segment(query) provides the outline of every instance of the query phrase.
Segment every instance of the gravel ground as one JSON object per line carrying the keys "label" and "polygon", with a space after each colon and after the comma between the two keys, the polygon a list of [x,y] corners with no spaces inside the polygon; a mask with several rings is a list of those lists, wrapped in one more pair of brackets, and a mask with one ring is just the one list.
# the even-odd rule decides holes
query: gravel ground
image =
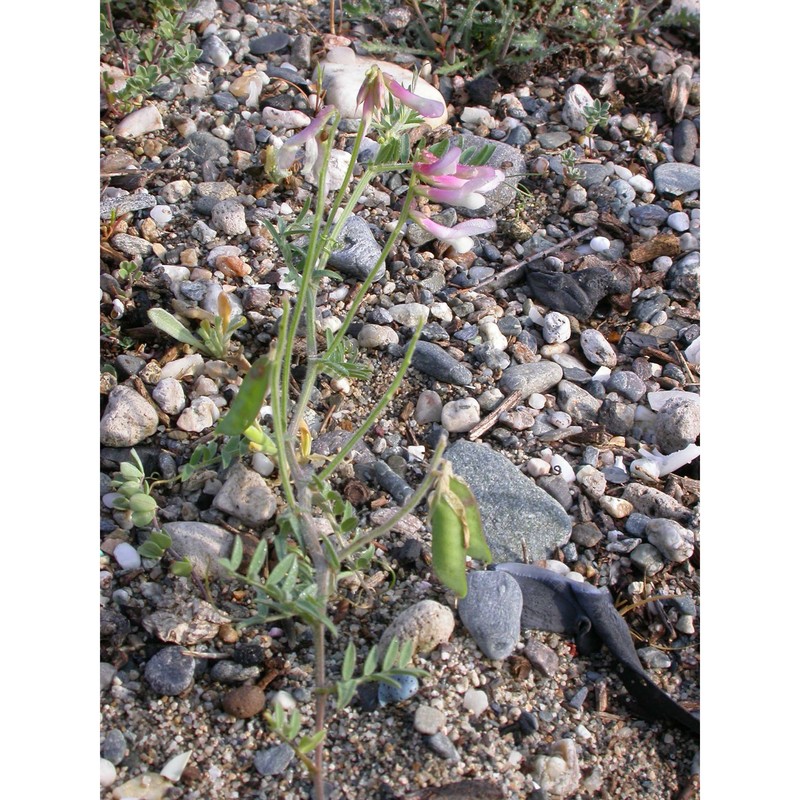
{"label": "gravel ground", "polygon": [[[699,289],[699,59],[696,41],[670,30],[650,31],[613,47],[567,48],[533,70],[496,69],[496,79],[464,72],[432,79],[448,103],[448,124],[434,136],[467,134],[498,142],[498,158],[515,165],[522,193],[493,197],[498,228],[463,256],[405,233],[350,331],[375,378],[365,383],[321,381],[311,424],[318,446],[361,421],[392,380],[410,332],[408,315],[426,314],[426,351],[365,441],[367,453],[413,487],[425,471],[410,448],[424,447],[426,459],[438,434],[484,442],[539,490],[530,501],[500,495],[501,481],[486,480],[484,515],[498,519],[532,512],[567,515],[566,535],[528,556],[612,591],[645,666],[655,683],[691,710],[699,710],[700,615],[699,537]],[[205,55],[186,81],[160,90],[144,133],[107,110],[102,117],[101,496],[133,445],[150,471],[174,476],[199,442],[208,441],[216,414],[228,404],[240,380],[232,364],[255,360],[270,342],[285,285],[280,254],[260,221],[290,219],[308,193],[309,185],[267,186],[259,160],[263,147],[289,131],[284,114],[308,109],[304,96],[280,78],[295,68],[293,84],[306,85],[327,46],[376,40],[380,31],[368,22],[343,30],[346,40],[325,39],[326,7],[203,2],[193,29]],[[464,797],[687,798],[698,795],[698,738],[663,720],[642,718],[607,651],[581,657],[570,639],[542,631],[524,630],[513,654],[502,662],[487,659],[456,615],[450,640],[414,661],[429,672],[412,698],[371,711],[356,703],[331,718],[326,741],[334,798]],[[261,686],[267,695],[312,716],[311,641],[303,630],[232,627],[252,612],[250,594],[223,578],[194,582],[129,553],[147,534],[104,503],[101,513],[101,798],[119,798],[119,786],[189,750],[192,754],[177,783],[149,789],[156,798],[308,797],[310,784],[298,761],[285,762],[260,717],[240,718],[222,708],[235,683]],[[160,522],[172,531],[175,549],[204,556],[229,545],[233,533],[271,536],[276,481],[266,464],[248,456],[227,472],[215,467],[155,489]],[[347,639],[356,641],[361,659],[401,611],[424,599],[457,608],[430,568],[430,533],[420,515],[383,542],[379,562],[362,586],[346,586],[336,601],[341,637],[331,644],[331,672],[336,675]],[[200,309],[213,310],[221,286],[246,315],[229,365],[198,356],[149,326],[146,310],[160,306],[197,319]],[[560,153],[583,135],[570,124],[578,86],[611,102],[609,123],[598,129],[576,180],[565,179]],[[382,243],[397,212],[400,183],[375,180],[355,210],[368,223],[352,235],[357,253]],[[393,485],[349,467],[340,482],[358,480],[366,493],[358,509],[365,521],[398,504]],[[344,317],[350,293],[333,282],[319,296],[323,326]],[[255,109],[239,94],[250,69],[269,74]],[[118,268],[128,258],[140,264],[143,275],[129,288]],[[685,462],[669,467],[645,457],[655,449]],[[259,645],[252,667],[239,658],[243,644]],[[517,388],[521,395],[493,418],[490,413]],[[546,653],[550,667],[537,666],[533,652]],[[474,436],[473,410],[486,425]],[[453,795],[442,787],[467,780]],[[214,665],[232,664],[228,678]],[[435,719],[429,732],[419,715]]]}

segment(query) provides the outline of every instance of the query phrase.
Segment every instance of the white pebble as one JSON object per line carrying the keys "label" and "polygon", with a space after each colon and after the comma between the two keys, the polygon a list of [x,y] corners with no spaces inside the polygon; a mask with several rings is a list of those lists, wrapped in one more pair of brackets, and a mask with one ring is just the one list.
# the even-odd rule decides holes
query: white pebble
{"label": "white pebble", "polygon": [[100,785],[103,787],[109,787],[114,783],[117,777],[116,769],[113,763],[107,759],[101,758],[100,761]]}
{"label": "white pebble", "polygon": [[534,478],[549,474],[551,468],[549,463],[543,459],[539,458],[530,458],[526,465],[526,470],[528,474]]}
{"label": "white pebble", "polygon": [[278,690],[273,697],[273,702],[276,703],[282,707],[284,711],[291,711],[297,706],[297,702],[293,696],[288,692],[284,690]]}
{"label": "white pebble", "polygon": [[571,334],[571,328],[568,317],[558,312],[550,312],[544,317],[543,330],[543,336],[546,342],[551,343],[557,343],[566,342],[569,338]]}
{"label": "white pebble", "polygon": [[667,223],[669,227],[678,232],[684,232],[689,230],[690,224],[689,215],[685,212],[674,212],[667,217]]}
{"label": "white pebble", "polygon": [[572,423],[572,418],[568,413],[561,411],[553,411],[548,416],[548,421],[557,428],[565,429]]}
{"label": "white pebble", "polygon": [[501,332],[496,322],[492,321],[488,321],[480,325],[480,332],[484,340],[493,347],[498,350],[503,351],[508,347],[508,340]]}
{"label": "white pebble", "polygon": [[528,404],[531,408],[539,410],[544,408],[547,402],[546,398],[543,394],[539,393],[533,393],[528,399]]}
{"label": "white pebble", "polygon": [[584,576],[580,573],[573,571],[571,571],[566,574],[566,578],[575,582],[581,582],[579,583],[585,582]]}
{"label": "white pebble", "polygon": [[620,165],[615,164],[613,168],[617,176],[623,180],[629,181],[633,174],[629,169]]}
{"label": "white pebble", "polygon": [[700,338],[699,336],[689,344],[685,351],[685,356],[687,361],[692,364],[700,365]]}
{"label": "white pebble", "polygon": [[575,482],[576,478],[574,470],[567,460],[563,456],[556,454],[552,456],[550,463],[551,469],[554,474],[558,474],[562,479],[569,483]]}
{"label": "white pebble", "polygon": [[608,238],[603,236],[596,236],[591,239],[590,244],[591,249],[596,252],[603,252],[609,249],[610,245],[610,242]]}
{"label": "white pebble", "polygon": [[576,738],[583,739],[587,739],[591,738],[591,734],[587,728],[582,724],[578,724],[575,730],[575,734]]}
{"label": "white pebble", "polygon": [[488,708],[489,702],[486,692],[482,690],[469,689],[464,693],[463,704],[464,708],[477,718]]}
{"label": "white pebble", "polygon": [[675,628],[680,632],[689,635],[694,634],[695,630],[692,615],[681,615],[675,624]]}
{"label": "white pebble", "polygon": [[115,547],[113,555],[118,564],[124,569],[138,569],[141,565],[141,557],[133,546],[126,542],[122,542]]}
{"label": "white pebble", "polygon": [[176,784],[180,780],[184,770],[190,759],[192,754],[191,750],[179,754],[170,759],[165,765],[160,772],[161,776],[166,778]]}
{"label": "white pebble", "polygon": [[653,183],[643,175],[638,174],[631,177],[627,182],[640,194],[652,192],[654,187]]}
{"label": "white pebble", "polygon": [[633,505],[628,501],[622,498],[613,497],[605,495],[599,499],[600,506],[611,516],[616,519],[621,519],[630,515],[633,511]]}
{"label": "white pebble", "polygon": [[652,265],[654,270],[658,272],[666,272],[672,267],[673,261],[669,256],[664,255],[660,256],[653,260]]}
{"label": "white pebble", "polygon": [[451,401],[445,404],[442,409],[441,424],[449,433],[460,433],[468,431],[480,421],[480,408],[476,399],[471,397]]}
{"label": "white pebble", "polygon": [[605,366],[600,366],[592,377],[593,380],[601,383],[605,383],[609,378],[611,374],[611,370]]}
{"label": "white pebble", "polygon": [[549,559],[545,561],[545,567],[546,569],[559,575],[565,576],[570,572],[568,565],[558,560]]}
{"label": "white pebble", "polygon": [[251,461],[251,465],[254,471],[263,477],[268,477],[275,471],[275,463],[263,453],[258,452],[253,454]]}
{"label": "white pebble", "polygon": [[660,477],[660,469],[658,463],[652,459],[648,458],[641,458],[633,461],[630,465],[630,475],[634,479],[652,483],[658,481]]}
{"label": "white pebble", "polygon": [[162,227],[171,221],[173,217],[173,213],[170,207],[166,205],[157,205],[150,210],[149,215],[158,226]]}
{"label": "white pebble", "polygon": [[617,353],[599,330],[588,328],[581,333],[580,338],[581,348],[586,358],[593,364],[611,368],[617,365]]}

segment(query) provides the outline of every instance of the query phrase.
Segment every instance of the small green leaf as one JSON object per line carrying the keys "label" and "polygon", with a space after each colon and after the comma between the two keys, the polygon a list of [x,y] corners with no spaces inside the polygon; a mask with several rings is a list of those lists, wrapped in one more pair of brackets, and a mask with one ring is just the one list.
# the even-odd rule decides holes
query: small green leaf
{"label": "small green leaf", "polygon": [[237,571],[241,563],[243,556],[243,545],[240,537],[236,535],[234,541],[230,557],[231,571]]}
{"label": "small green leaf", "polygon": [[129,507],[133,512],[142,513],[148,513],[152,514],[158,507],[157,503],[150,495],[139,493],[132,495],[129,501]]}
{"label": "small green leaf", "polygon": [[405,668],[413,656],[414,644],[412,639],[405,639],[400,649],[397,660],[397,668]]}
{"label": "small green leaf", "polygon": [[155,530],[150,533],[149,538],[152,541],[157,545],[161,547],[165,550],[171,546],[172,540],[167,532],[160,530]]}
{"label": "small green leaf", "polygon": [[158,308],[152,308],[148,310],[148,317],[155,326],[177,340],[201,350],[205,350],[201,341],[194,336],[178,319],[164,309]]}
{"label": "small green leaf", "polygon": [[378,652],[377,646],[375,644],[370,650],[364,663],[363,671],[363,675],[367,677],[373,674],[377,666],[378,658],[377,652]]}
{"label": "small green leaf", "polygon": [[299,741],[297,747],[298,751],[304,754],[306,754],[314,750],[324,738],[327,732],[323,729],[316,732],[310,736],[303,736]]}
{"label": "small green leaf", "polygon": [[395,636],[391,641],[384,654],[382,662],[382,667],[383,671],[389,671],[394,665],[399,649],[399,641]]}
{"label": "small green leaf", "polygon": [[170,566],[170,572],[176,576],[181,577],[189,577],[191,574],[193,569],[192,564],[187,557],[185,557],[179,561],[173,562]]}
{"label": "small green leaf", "polygon": [[345,651],[343,659],[341,673],[342,679],[347,680],[351,679],[354,672],[356,660],[356,649],[354,643],[350,641]]}
{"label": "small green leaf", "polygon": [[249,563],[247,571],[247,578],[255,581],[258,577],[267,557],[267,544],[266,539],[261,539],[258,544]]}
{"label": "small green leaf", "polygon": [[267,586],[276,586],[281,582],[284,577],[290,570],[297,560],[295,554],[290,553],[278,562],[269,574],[267,581]]}
{"label": "small green leaf", "polygon": [[164,549],[159,547],[153,540],[147,540],[137,548],[137,552],[144,558],[161,559],[164,554]]}
{"label": "small green leaf", "polygon": [[286,738],[293,741],[297,736],[299,732],[301,724],[301,717],[298,709],[294,709],[290,718],[286,734]]}
{"label": "small green leaf", "polygon": [[354,679],[347,681],[340,681],[336,683],[337,695],[337,709],[342,710],[351,700],[355,693],[357,687],[357,683]]}
{"label": "small green leaf", "polygon": [[144,478],[144,474],[141,469],[131,462],[122,462],[120,465],[120,473],[125,480],[129,480],[140,481]]}

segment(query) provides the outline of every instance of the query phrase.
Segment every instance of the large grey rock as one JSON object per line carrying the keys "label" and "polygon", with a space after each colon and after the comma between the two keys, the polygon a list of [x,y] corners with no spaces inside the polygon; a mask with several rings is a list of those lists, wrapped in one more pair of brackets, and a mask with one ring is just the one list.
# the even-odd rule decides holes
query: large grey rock
{"label": "large grey rock", "polygon": [[430,342],[419,341],[416,346],[411,363],[418,370],[444,383],[454,385],[467,386],[471,384],[473,380],[472,374],[468,367],[458,361],[437,344]]}
{"label": "large grey rock", "polygon": [[521,390],[524,399],[535,393],[543,393],[561,380],[563,376],[563,370],[557,363],[547,360],[515,365],[506,369],[500,381],[500,388],[509,394],[516,390]]}
{"label": "large grey rock", "polygon": [[257,527],[262,525],[274,516],[277,504],[275,496],[259,474],[238,462],[230,469],[224,484],[213,500],[213,506],[221,511],[236,517],[249,526]]}
{"label": "large grey rock", "polygon": [[700,410],[699,403],[678,397],[667,401],[657,413],[654,427],[657,447],[664,453],[668,454],[676,452],[695,442],[700,433]]}
{"label": "large grey rock", "polygon": [[196,569],[202,574],[208,570],[211,574],[224,575],[225,573],[218,565],[218,559],[227,558],[230,554],[234,539],[234,535],[218,526],[207,523],[192,521],[178,521],[164,524],[163,528],[172,540],[171,548],[181,557],[187,557]]}
{"label": "large grey rock", "polygon": [[139,443],[156,432],[159,420],[157,413],[150,403],[131,387],[123,384],[113,389],[109,396],[109,401],[100,423],[100,440],[103,445],[113,447],[129,447]]}
{"label": "large grey rock", "polygon": [[503,170],[506,176],[505,181],[486,194],[486,204],[482,207],[474,210],[459,208],[459,213],[466,217],[489,217],[516,200],[516,187],[519,180],[526,172],[526,163],[518,148],[504,143],[500,143],[481,137],[466,133],[457,136],[452,139],[453,144],[460,146],[463,150],[470,147],[481,148],[487,144],[494,145],[495,149],[487,163],[489,166]]}
{"label": "large grey rock", "polygon": [[467,594],[458,604],[459,617],[483,653],[492,660],[503,660],[513,653],[520,634],[520,625],[523,601],[522,591],[517,581],[509,573],[497,571],[482,571],[467,574]]}
{"label": "large grey rock", "polygon": [[563,508],[531,479],[523,475],[512,462],[486,445],[460,440],[447,447],[444,457],[452,462],[454,471],[466,481],[475,495],[480,511],[489,548],[495,561],[522,561],[525,553],[530,560],[549,558],[554,548],[569,541],[572,525],[569,517]]}
{"label": "large grey rock", "polygon": [[[361,217],[353,215],[344,224],[340,238],[340,242],[344,245],[331,253],[329,261],[330,266],[346,275],[351,276],[364,280],[377,262],[381,254],[382,249],[375,239],[367,222]],[[386,271],[383,263],[374,277],[379,280]]]}
{"label": "large grey rock", "polygon": [[657,166],[653,172],[655,186],[657,193],[677,196],[700,189],[700,168],[696,165],[677,162],[666,162]]}

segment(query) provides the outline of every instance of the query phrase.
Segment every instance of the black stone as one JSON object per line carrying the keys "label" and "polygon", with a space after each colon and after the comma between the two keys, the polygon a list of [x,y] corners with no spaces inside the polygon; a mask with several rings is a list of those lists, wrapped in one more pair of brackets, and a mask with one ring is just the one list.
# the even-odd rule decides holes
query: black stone
{"label": "black stone", "polygon": [[494,94],[500,90],[500,84],[496,79],[490,76],[482,76],[467,83],[467,90],[469,98],[471,104],[489,107],[492,105],[492,98]]}
{"label": "black stone", "polygon": [[521,147],[530,142],[532,138],[532,135],[529,129],[523,125],[520,125],[510,130],[505,139],[505,143],[517,147]]}
{"label": "black stone", "polygon": [[228,112],[235,110],[238,106],[239,102],[237,98],[229,92],[225,91],[213,94],[211,100],[217,109]]}
{"label": "black stone", "polygon": [[592,267],[571,273],[557,273],[541,271],[529,267],[526,274],[527,283],[533,298],[544,304],[550,309],[574,316],[581,320],[586,320],[592,315],[600,302],[609,295],[630,292],[631,286],[625,281],[616,279],[611,272],[603,267]]}
{"label": "black stone", "polygon": [[235,662],[244,666],[259,666],[263,665],[265,658],[265,652],[263,647],[258,644],[252,643],[237,646],[234,651],[232,657]]}
{"label": "black stone", "polygon": [[284,32],[278,31],[265,35],[250,40],[249,45],[250,52],[255,55],[262,55],[274,52],[278,52],[287,48],[291,41],[291,37]]}
{"label": "black stone", "polygon": [[632,222],[639,226],[647,227],[654,226],[659,226],[663,224],[669,215],[669,212],[661,206],[649,204],[637,206],[630,210],[629,214]]}

